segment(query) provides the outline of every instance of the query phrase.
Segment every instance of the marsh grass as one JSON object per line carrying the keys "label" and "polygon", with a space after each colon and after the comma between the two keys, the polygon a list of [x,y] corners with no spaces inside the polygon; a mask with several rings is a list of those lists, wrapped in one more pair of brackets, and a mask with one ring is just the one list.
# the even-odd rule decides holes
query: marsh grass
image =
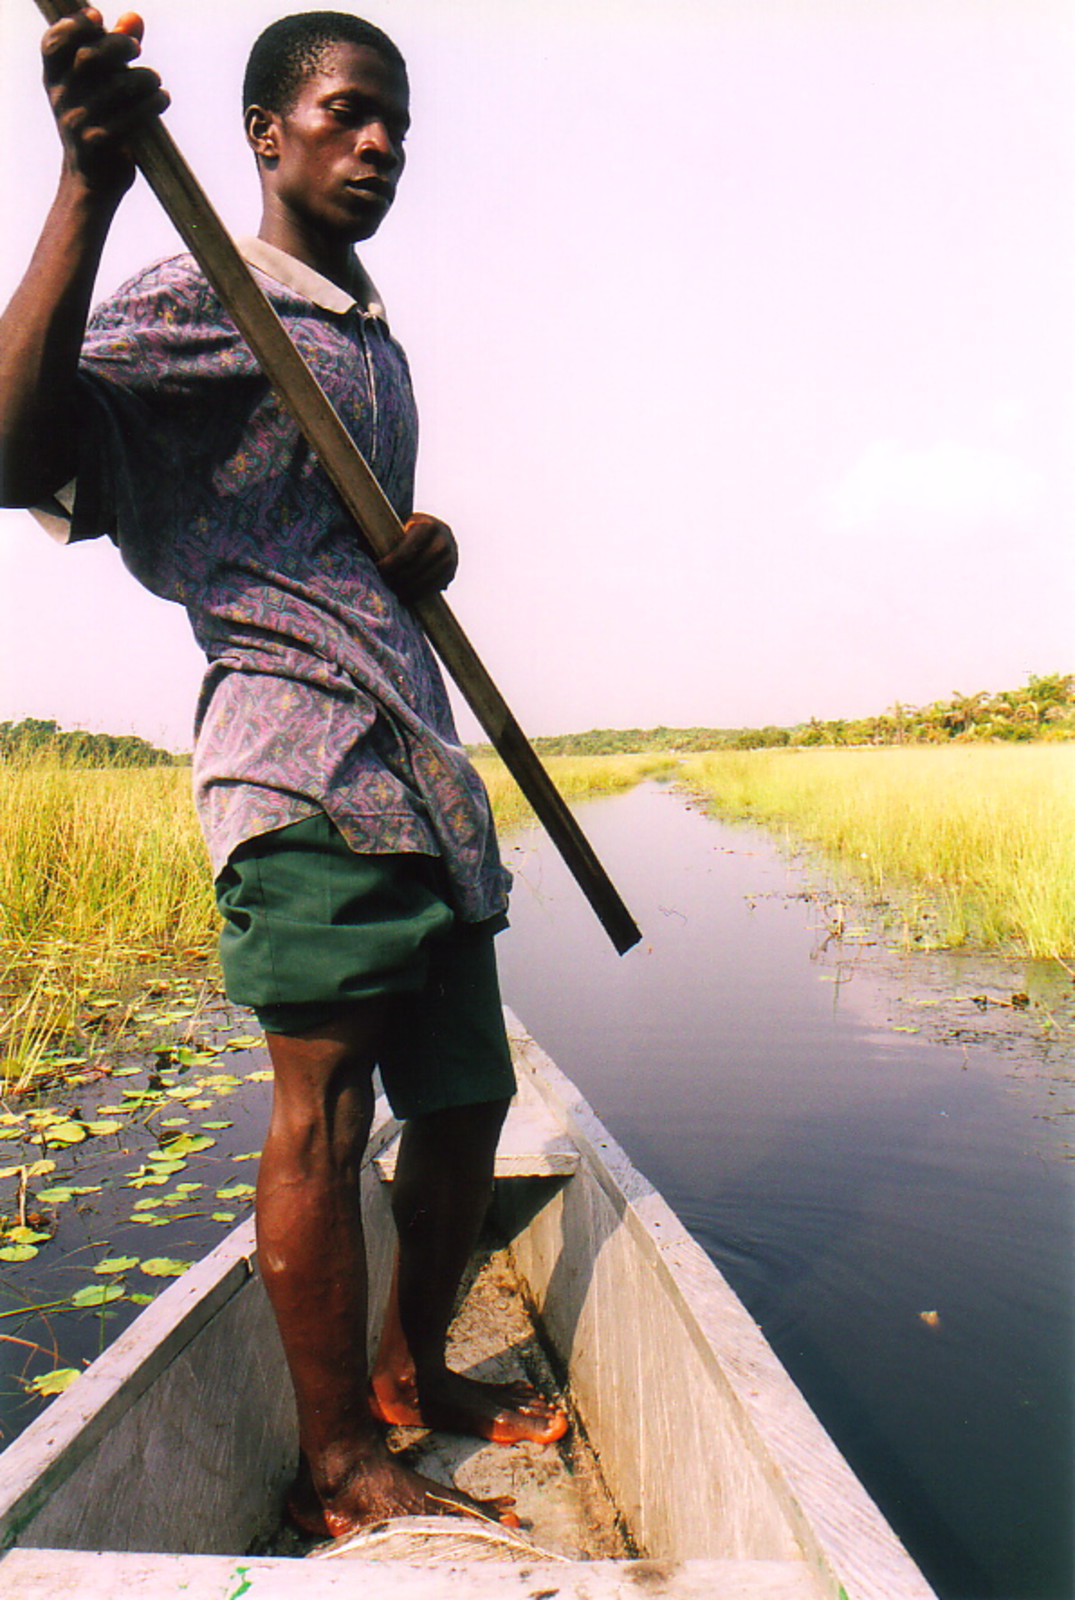
{"label": "marsh grass", "polygon": [[[563,797],[569,802],[601,797],[630,789],[646,777],[667,774],[678,768],[679,760],[673,755],[647,753],[591,756],[546,756],[543,763]],[[500,760],[496,756],[480,755],[473,760],[485,783],[499,830],[505,836],[534,821],[534,813]]]}
{"label": "marsh grass", "polygon": [[753,821],[815,846],[862,881],[873,898],[898,906],[913,937],[951,945],[974,942],[1039,958],[1070,959],[1075,949],[1075,747],[1065,744],[727,752],[685,760],[681,769],[683,781],[722,816]]}
{"label": "marsh grass", "polygon": [[[191,797],[189,767],[87,767],[46,754],[38,759],[0,762],[0,1074],[6,1091],[76,1072],[108,1037],[120,1037],[155,972],[179,968],[214,977],[217,920],[208,865]],[[549,759],[548,765],[568,800],[615,792],[676,763],[653,755]],[[499,760],[480,759],[499,826],[506,835],[532,816]]]}
{"label": "marsh grass", "polygon": [[167,960],[206,965],[214,934],[214,907],[204,851],[190,797],[189,768],[94,768],[45,760],[5,763],[0,769],[0,1032],[5,1084],[20,1087],[49,1066],[49,1058],[79,1052],[89,1035],[120,1023],[124,1000],[132,1000],[150,970]]}

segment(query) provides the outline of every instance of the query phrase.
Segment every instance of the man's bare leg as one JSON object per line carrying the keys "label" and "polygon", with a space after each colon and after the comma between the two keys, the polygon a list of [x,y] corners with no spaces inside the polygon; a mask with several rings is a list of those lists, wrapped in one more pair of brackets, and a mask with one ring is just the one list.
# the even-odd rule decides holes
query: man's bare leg
{"label": "man's bare leg", "polygon": [[506,1100],[449,1109],[414,1118],[405,1125],[393,1189],[393,1204],[400,1244],[386,1322],[371,1381],[372,1408],[383,1421],[473,1435],[505,1444],[525,1440],[547,1443],[562,1437],[568,1426],[566,1415],[527,1384],[482,1383],[451,1371],[445,1357],[447,1334],[459,1285],[475,1245],[489,1203],[496,1146],[508,1104]]}
{"label": "man's bare leg", "polygon": [[490,1516],[515,1524],[506,1501],[479,1503],[404,1468],[387,1449],[369,1407],[366,1351],[367,1271],[360,1205],[359,1173],[373,1114],[372,1070],[388,1012],[383,1002],[371,1001],[348,1008],[323,1027],[302,1036],[267,1035],[274,1068],[273,1112],[258,1177],[257,1217],[260,1270],[277,1319],[296,1394],[303,1466],[291,1500],[292,1515],[307,1531],[337,1537],[386,1516],[454,1511]]}

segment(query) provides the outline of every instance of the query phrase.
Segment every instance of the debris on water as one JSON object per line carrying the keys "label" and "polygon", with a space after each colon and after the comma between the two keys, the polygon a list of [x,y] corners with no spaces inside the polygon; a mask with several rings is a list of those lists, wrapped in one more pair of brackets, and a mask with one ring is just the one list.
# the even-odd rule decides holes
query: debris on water
{"label": "debris on water", "polygon": [[920,1320],[927,1326],[931,1328],[936,1329],[940,1327],[940,1315],[938,1311],[934,1309],[929,1309],[919,1313]]}

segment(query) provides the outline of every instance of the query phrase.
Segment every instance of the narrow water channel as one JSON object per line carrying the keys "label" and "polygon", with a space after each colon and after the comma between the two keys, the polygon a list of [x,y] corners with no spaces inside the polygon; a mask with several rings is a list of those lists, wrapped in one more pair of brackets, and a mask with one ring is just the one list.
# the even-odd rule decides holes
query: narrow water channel
{"label": "narrow water channel", "polygon": [[[510,931],[499,940],[505,999],[583,1093],[737,1289],[823,1422],[945,1600],[1067,1600],[1073,1593],[1073,1243],[1075,1239],[1075,1046],[1041,1040],[1037,1006],[1021,1034],[994,1034],[971,996],[982,975],[954,957],[898,957],[857,944],[850,912],[843,942],[825,938],[832,911],[807,892],[818,876],[782,858],[763,833],[714,823],[669,789],[648,785],[580,812],[586,829],[644,930],[643,945],[619,959],[548,845],[528,835],[508,854],[517,878]],[[996,997],[1023,981],[998,963],[992,972]]]}

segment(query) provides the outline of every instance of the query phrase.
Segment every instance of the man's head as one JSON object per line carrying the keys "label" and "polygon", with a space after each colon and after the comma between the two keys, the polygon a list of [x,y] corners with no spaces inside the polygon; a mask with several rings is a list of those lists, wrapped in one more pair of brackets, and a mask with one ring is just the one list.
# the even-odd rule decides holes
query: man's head
{"label": "man's head", "polygon": [[244,115],[247,137],[259,163],[267,216],[275,219],[271,232],[288,249],[307,257],[343,243],[371,237],[391,204],[404,161],[403,143],[409,123],[409,93],[404,60],[395,45],[376,27],[347,13],[314,12],[284,18],[269,27],[254,44],[244,82]]}
{"label": "man's head", "polygon": [[374,25],[351,14],[332,11],[311,11],[283,17],[265,29],[255,42],[249,57],[243,82],[243,112],[253,105],[282,114],[290,110],[303,85],[320,67],[326,53],[334,45],[345,43],[374,50],[406,78],[406,67],[402,55],[390,38]]}

